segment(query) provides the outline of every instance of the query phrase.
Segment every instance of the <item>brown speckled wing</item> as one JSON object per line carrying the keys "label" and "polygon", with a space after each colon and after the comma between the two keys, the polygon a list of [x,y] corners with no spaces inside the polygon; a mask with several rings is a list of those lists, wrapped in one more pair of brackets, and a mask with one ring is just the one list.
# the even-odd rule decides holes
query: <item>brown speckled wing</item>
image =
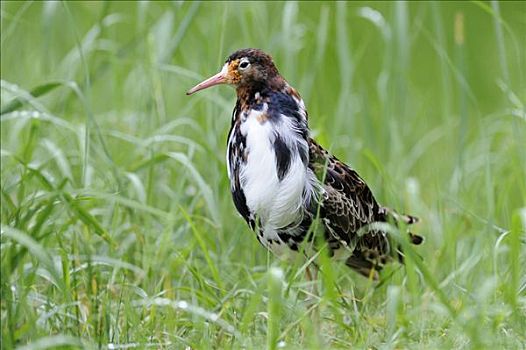
{"label": "brown speckled wing", "polygon": [[371,223],[387,220],[386,211],[377,202],[368,186],[355,171],[340,161],[320,146],[314,140],[310,139],[309,155],[310,159],[310,167],[319,179],[323,181],[325,190],[320,208],[320,214],[325,226],[325,237],[332,251],[347,247],[352,254],[346,262],[350,267],[367,276],[377,277],[377,272],[390,258],[389,240],[385,233],[374,230],[369,230],[358,236],[359,229]]}

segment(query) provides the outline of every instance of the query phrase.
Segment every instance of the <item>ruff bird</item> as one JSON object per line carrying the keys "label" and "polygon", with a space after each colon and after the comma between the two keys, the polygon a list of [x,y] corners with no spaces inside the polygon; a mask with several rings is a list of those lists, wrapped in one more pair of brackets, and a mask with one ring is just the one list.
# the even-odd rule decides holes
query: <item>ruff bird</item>
{"label": "ruff bird", "polygon": [[[323,243],[332,259],[341,261],[362,275],[375,279],[384,265],[393,260],[403,261],[403,255],[399,243],[392,239],[382,223],[411,225],[419,220],[413,216],[400,214],[379,204],[365,182],[356,171],[336,158],[310,137],[307,109],[300,95],[279,73],[270,55],[258,49],[243,49],[235,52],[228,57],[220,72],[198,84],[187,92],[188,95],[219,84],[226,84],[235,87],[237,100],[233,111],[226,153],[227,168],[231,192],[235,206],[250,228],[255,231],[259,242],[278,256],[297,252],[309,256]],[[423,242],[423,237],[408,232],[410,242],[417,245]]]}

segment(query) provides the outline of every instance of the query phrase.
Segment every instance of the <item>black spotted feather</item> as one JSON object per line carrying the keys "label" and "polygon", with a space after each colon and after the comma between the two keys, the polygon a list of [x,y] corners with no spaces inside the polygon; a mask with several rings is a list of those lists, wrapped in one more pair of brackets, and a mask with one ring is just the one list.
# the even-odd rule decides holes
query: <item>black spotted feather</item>
{"label": "black spotted feather", "polygon": [[[394,257],[402,258],[399,247],[391,249],[388,234],[374,229],[367,230],[367,226],[375,222],[386,222],[391,221],[396,223],[402,219],[407,225],[418,221],[415,217],[398,214],[392,210],[380,206],[374,197],[370,189],[355,171],[330,154],[312,139],[309,139],[309,155],[310,159],[309,166],[324,185],[322,200],[320,204],[320,215],[325,225],[325,238],[331,250],[331,254],[340,249],[346,249],[351,255],[346,261],[347,265],[365,276],[371,276],[377,278],[377,271],[381,270],[384,265]],[[422,237],[410,233],[412,243],[419,244],[423,241]],[[362,234],[358,233],[363,230]]]}

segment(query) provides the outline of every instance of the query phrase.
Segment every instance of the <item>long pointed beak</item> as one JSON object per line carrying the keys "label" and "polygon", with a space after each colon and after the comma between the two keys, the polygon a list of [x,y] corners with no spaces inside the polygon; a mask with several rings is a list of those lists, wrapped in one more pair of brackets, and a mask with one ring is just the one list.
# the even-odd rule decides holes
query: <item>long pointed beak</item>
{"label": "long pointed beak", "polygon": [[198,84],[186,92],[186,95],[190,95],[201,90],[217,85],[227,83],[226,78],[226,69],[223,69],[222,71]]}

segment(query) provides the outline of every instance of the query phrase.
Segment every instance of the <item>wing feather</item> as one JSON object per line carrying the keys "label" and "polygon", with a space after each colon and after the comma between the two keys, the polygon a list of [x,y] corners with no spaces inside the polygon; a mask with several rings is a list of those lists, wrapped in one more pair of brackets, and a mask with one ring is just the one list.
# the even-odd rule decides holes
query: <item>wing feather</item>
{"label": "wing feather", "polygon": [[[418,221],[414,217],[401,215],[389,209],[380,206],[369,188],[358,173],[329,153],[310,138],[309,145],[310,167],[323,184],[324,191],[320,208],[320,214],[325,226],[325,237],[332,252],[341,248],[350,249],[351,255],[346,261],[347,265],[364,275],[377,278],[377,273],[387,261],[397,254],[396,250],[391,250],[388,234],[376,229],[365,230],[362,235],[357,233],[366,226],[375,222],[385,222],[391,220],[395,223],[399,221],[404,221],[408,224]],[[410,233],[413,243],[421,241],[421,237]]]}

